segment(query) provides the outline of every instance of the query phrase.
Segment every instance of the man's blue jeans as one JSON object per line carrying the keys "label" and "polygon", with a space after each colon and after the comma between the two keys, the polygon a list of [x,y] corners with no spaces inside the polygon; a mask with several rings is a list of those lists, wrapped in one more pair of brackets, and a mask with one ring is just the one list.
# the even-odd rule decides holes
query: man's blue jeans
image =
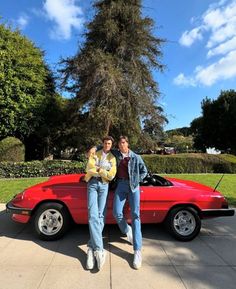
{"label": "man's blue jeans", "polygon": [[108,191],[108,183],[104,183],[100,180],[95,178],[91,178],[88,183],[87,191],[88,207],[88,216],[90,236],[90,239],[88,243],[88,247],[92,248],[94,250],[103,250],[103,246],[102,233],[104,227],[104,223],[106,212],[106,207]]}
{"label": "man's blue jeans", "polygon": [[127,198],[128,198],[131,211],[132,224],[133,242],[133,246],[134,250],[141,250],[142,244],[141,222],[140,219],[140,191],[139,186],[132,192],[129,184],[129,180],[118,180],[118,184],[115,192],[113,206],[113,214],[118,224],[120,229],[123,234],[127,234],[128,230],[128,225],[124,217],[123,213],[123,209]]}

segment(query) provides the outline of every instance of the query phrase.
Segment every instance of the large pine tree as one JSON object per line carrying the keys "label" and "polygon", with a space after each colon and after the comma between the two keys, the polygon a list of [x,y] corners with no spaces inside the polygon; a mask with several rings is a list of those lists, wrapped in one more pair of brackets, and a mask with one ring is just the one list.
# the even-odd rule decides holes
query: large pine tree
{"label": "large pine tree", "polygon": [[162,111],[158,105],[156,105],[159,94],[158,84],[154,81],[152,74],[152,69],[163,70],[163,66],[160,62],[161,52],[161,47],[164,40],[156,37],[152,33],[154,25],[153,20],[147,17],[143,17],[141,11],[141,0],[101,0],[94,2],[95,14],[94,18],[87,26],[87,31],[85,35],[85,42],[83,46],[74,57],[65,59],[63,62],[64,66],[62,70],[63,74],[63,83],[69,90],[75,94],[77,101],[76,112],[82,114],[86,114],[86,122],[89,126],[94,128],[93,131],[98,137],[107,134],[118,135],[122,133],[139,136],[142,128],[142,124],[145,119],[158,119],[160,125],[165,121]]}

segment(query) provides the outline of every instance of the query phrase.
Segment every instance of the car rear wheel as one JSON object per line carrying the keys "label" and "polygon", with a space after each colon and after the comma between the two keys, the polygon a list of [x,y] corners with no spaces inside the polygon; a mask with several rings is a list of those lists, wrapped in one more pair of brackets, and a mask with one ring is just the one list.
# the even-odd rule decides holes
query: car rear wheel
{"label": "car rear wheel", "polygon": [[68,212],[65,207],[61,204],[53,202],[49,202],[51,203],[45,203],[40,206],[37,210],[34,216],[33,224],[35,233],[40,239],[45,240],[55,240],[61,238],[65,233],[69,227],[70,221],[70,217]]}
{"label": "car rear wheel", "polygon": [[201,220],[197,212],[194,208],[190,207],[178,207],[172,209],[169,214],[166,221],[167,228],[171,235],[178,240],[185,241],[189,241],[193,239],[199,234],[201,227]]}

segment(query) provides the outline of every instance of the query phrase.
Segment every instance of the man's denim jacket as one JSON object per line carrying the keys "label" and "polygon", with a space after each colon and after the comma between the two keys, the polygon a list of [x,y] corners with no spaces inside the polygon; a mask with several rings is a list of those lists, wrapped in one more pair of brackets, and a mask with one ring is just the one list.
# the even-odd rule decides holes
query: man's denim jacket
{"label": "man's denim jacket", "polygon": [[[129,153],[130,159],[128,163],[128,170],[130,183],[130,187],[133,192],[138,187],[140,182],[144,179],[148,172],[143,160],[140,156],[134,153],[133,151],[129,150]],[[119,166],[120,162],[123,158],[123,157],[120,151],[116,149],[111,149],[112,154],[116,157],[117,163],[117,167]]]}

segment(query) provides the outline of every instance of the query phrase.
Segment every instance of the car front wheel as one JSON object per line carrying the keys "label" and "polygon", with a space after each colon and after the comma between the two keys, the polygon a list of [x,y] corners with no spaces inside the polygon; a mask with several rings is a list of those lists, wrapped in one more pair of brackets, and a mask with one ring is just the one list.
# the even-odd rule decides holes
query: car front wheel
{"label": "car front wheel", "polygon": [[167,228],[171,235],[178,240],[183,241],[189,241],[193,239],[199,234],[201,227],[201,220],[197,212],[194,208],[190,207],[178,207],[172,209],[169,214],[166,221]]}
{"label": "car front wheel", "polygon": [[70,221],[70,217],[66,209],[62,204],[51,202],[47,203],[45,203],[40,206],[37,210],[34,216],[33,224],[35,233],[40,239],[45,240],[55,240],[61,238],[65,233],[69,227]]}

